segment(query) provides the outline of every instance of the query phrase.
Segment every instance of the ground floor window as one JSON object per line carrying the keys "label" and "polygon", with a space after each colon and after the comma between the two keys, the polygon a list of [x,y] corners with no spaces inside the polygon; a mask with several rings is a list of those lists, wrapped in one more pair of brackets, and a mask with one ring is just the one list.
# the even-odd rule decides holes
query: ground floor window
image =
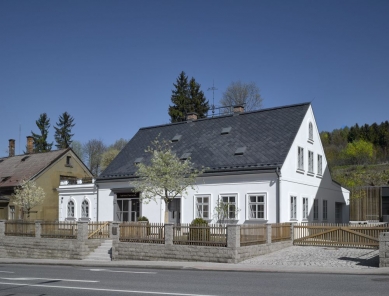
{"label": "ground floor window", "polygon": [[84,218],[88,218],[89,216],[89,204],[87,200],[85,200],[82,202],[81,211],[81,217]]}
{"label": "ground floor window", "polygon": [[254,194],[250,194],[248,197],[249,209],[249,218],[252,219],[265,219],[266,217],[266,196],[263,194],[259,195]]}
{"label": "ground floor window", "polygon": [[304,197],[306,198],[303,198],[303,219],[306,219],[304,220],[308,219],[308,198]]}
{"label": "ground floor window", "polygon": [[15,206],[9,206],[9,220],[15,220]]}
{"label": "ground floor window", "polygon": [[196,203],[196,218],[198,218],[209,219],[210,217],[209,207],[210,201],[210,197],[209,195],[206,195],[202,196],[197,196],[195,197]]}
{"label": "ground floor window", "polygon": [[69,201],[67,205],[67,217],[70,218],[74,218],[74,203],[73,201]]}
{"label": "ground floor window", "polygon": [[219,205],[222,219],[237,219],[238,208],[237,207],[237,195],[221,195],[220,198]]}
{"label": "ground floor window", "polygon": [[323,220],[327,220],[328,218],[328,213],[327,215],[328,211],[327,204],[327,200],[323,200]]}
{"label": "ground floor window", "polygon": [[140,209],[141,211],[140,204],[139,193],[134,193],[130,192],[132,193],[117,193],[117,196],[115,210],[115,219],[116,221],[127,222],[136,222],[140,216]]}
{"label": "ground floor window", "polygon": [[297,219],[297,197],[295,196],[290,196],[290,219]]}
{"label": "ground floor window", "polygon": [[318,220],[319,218],[319,202],[316,198],[314,201],[313,210],[313,218],[314,220]]}

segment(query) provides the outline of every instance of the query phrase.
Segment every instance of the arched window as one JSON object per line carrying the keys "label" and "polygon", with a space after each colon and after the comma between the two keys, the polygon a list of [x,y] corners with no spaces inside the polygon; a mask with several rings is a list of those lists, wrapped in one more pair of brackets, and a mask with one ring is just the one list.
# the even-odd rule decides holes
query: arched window
{"label": "arched window", "polygon": [[309,140],[313,141],[313,126],[311,122],[309,122]]}
{"label": "arched window", "polygon": [[89,216],[89,204],[87,200],[85,200],[82,202],[81,209],[81,217],[84,218],[88,218]]}
{"label": "arched window", "polygon": [[74,203],[73,201],[69,201],[67,205],[67,217],[75,218],[74,217]]}

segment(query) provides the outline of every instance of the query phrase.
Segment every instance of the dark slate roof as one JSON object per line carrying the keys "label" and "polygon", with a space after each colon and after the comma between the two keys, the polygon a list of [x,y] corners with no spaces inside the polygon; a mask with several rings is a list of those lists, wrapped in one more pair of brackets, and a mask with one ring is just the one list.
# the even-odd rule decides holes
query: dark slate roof
{"label": "dark slate roof", "polygon": [[0,189],[7,187],[13,187],[21,184],[24,179],[29,180],[33,178],[57,160],[67,152],[70,148],[66,149],[56,150],[52,151],[43,153],[37,153],[21,155],[18,155],[11,157],[0,158]]}
{"label": "dark slate roof", "polygon": [[[281,167],[300,127],[304,117],[311,103],[302,103],[304,104],[293,105],[242,113],[238,115],[229,115],[151,127],[141,128],[106,169],[102,172],[97,180],[125,178],[133,177],[136,171],[135,160],[142,157],[145,163],[149,163],[150,155],[144,151],[159,134],[161,138],[171,141],[176,135],[181,135],[180,140],[171,143],[172,150],[180,157],[185,153],[190,153],[191,161],[197,166],[210,168],[205,172],[226,171],[240,171],[256,169],[273,169],[277,167]],[[234,155],[240,147],[245,147],[243,155]],[[231,127],[230,133],[222,135],[222,129]]]}

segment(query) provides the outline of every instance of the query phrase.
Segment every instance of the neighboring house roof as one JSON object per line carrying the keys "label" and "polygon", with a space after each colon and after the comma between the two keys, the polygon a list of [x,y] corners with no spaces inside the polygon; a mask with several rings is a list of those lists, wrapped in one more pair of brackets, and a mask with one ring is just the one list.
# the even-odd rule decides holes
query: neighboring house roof
{"label": "neighboring house roof", "polygon": [[67,149],[56,150],[48,152],[28,154],[13,156],[12,157],[0,158],[0,189],[2,188],[18,186],[24,180],[29,180],[40,174],[41,172],[61,157],[71,149],[69,148]]}
{"label": "neighboring house roof", "polygon": [[174,137],[177,141],[172,142],[172,149],[180,158],[187,152],[195,166],[208,168],[206,172],[235,171],[270,169],[274,169],[281,166],[284,162],[310,104],[310,103],[299,104],[230,115],[196,120],[151,127],[141,128],[111,163],[100,175],[96,181],[103,180],[127,178],[133,177],[137,169],[135,162],[141,161],[149,164],[151,156],[144,151],[159,134],[162,139],[171,141]]}

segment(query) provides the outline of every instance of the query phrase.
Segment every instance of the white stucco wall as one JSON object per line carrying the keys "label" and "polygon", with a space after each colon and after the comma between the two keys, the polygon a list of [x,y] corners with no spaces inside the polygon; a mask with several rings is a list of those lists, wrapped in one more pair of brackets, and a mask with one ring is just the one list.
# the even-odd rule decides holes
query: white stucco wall
{"label": "white stucco wall", "polygon": [[[308,219],[304,221],[315,222],[324,222],[335,223],[335,202],[342,203],[342,223],[348,222],[349,217],[348,210],[349,191],[345,189],[333,182],[328,169],[323,147],[321,143],[320,137],[312,109],[312,107],[310,107],[302,123],[281,170],[280,189],[280,212],[281,222],[286,222],[295,221],[302,222],[303,212],[303,197],[308,198],[308,210],[309,214]],[[291,204],[290,198],[292,195],[297,197],[297,219],[290,219]],[[298,147],[304,148],[304,170],[298,170]],[[312,151],[314,154],[313,174],[308,173],[308,151]],[[319,200],[319,215],[318,220],[313,220],[313,209],[314,199]],[[328,216],[327,220],[323,220],[323,200],[327,200],[327,210]],[[322,155],[322,175],[318,175],[318,154]],[[313,141],[309,141],[309,122],[313,123]]]}
{"label": "white stucco wall", "polygon": [[81,184],[77,185],[61,185],[57,190],[59,193],[59,214],[58,221],[64,221],[68,218],[67,211],[67,204],[71,199],[74,203],[74,218],[78,220],[81,218],[81,205],[84,200],[87,200],[89,204],[89,215],[90,221],[97,221],[97,189],[94,184]]}

